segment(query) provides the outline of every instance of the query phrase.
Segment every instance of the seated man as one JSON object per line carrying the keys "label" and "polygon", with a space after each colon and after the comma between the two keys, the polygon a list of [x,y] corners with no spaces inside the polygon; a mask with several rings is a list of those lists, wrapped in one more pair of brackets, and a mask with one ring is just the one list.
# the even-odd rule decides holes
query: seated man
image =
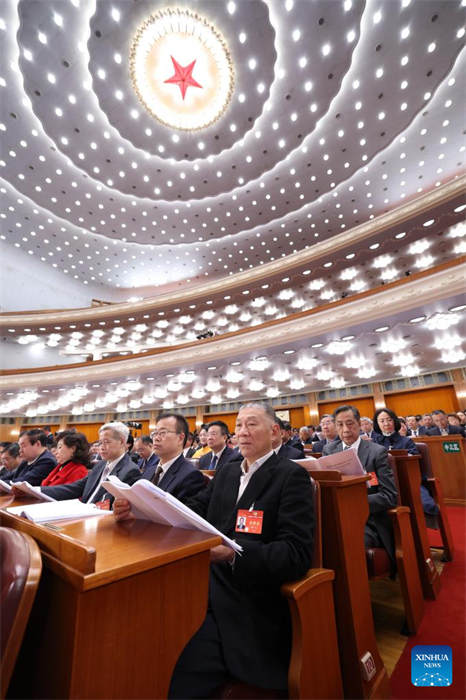
{"label": "seated man", "polygon": [[280,429],[279,434],[273,436],[272,443],[272,447],[278,457],[294,460],[298,460],[304,458],[304,453],[291,445],[284,443],[283,439],[285,431],[285,423],[277,416],[275,416],[275,421]]}
{"label": "seated man", "polygon": [[235,454],[234,450],[226,444],[229,436],[228,426],[222,420],[216,420],[209,423],[207,429],[207,444],[212,451],[203,456],[199,460],[199,469],[204,470],[209,470],[218,469],[228,462]]}
{"label": "seated man", "polygon": [[323,435],[323,439],[312,443],[312,452],[322,453],[324,447],[334,440],[338,439],[338,434],[336,430],[335,423],[333,416],[329,415],[324,415],[320,423]]}
{"label": "seated man", "polygon": [[304,449],[301,441],[299,437],[299,434],[295,434],[289,422],[284,422],[284,429],[282,433],[282,438],[284,446],[289,446],[301,452],[301,458],[304,458]]}
{"label": "seated man", "polygon": [[120,422],[112,422],[103,425],[99,430],[100,450],[103,461],[97,462],[87,476],[74,482],[67,484],[41,487],[42,492],[57,500],[63,500],[80,498],[85,503],[99,503],[106,501],[106,506],[111,504],[113,499],[107,491],[102,487],[102,483],[109,474],[114,474],[122,481],[131,485],[140,477],[140,473],[127,451],[127,441],[129,429],[126,425]]}
{"label": "seated man", "polygon": [[451,425],[448,420],[446,413],[443,410],[440,409],[432,411],[432,419],[435,426],[428,429],[426,434],[431,436],[448,435],[459,435],[463,437],[465,434],[462,427]]}
{"label": "seated man", "polygon": [[[243,554],[235,556],[233,550],[221,544],[211,551],[211,572],[208,611],[204,623],[185,648],[174,671],[169,696],[184,698],[207,698],[213,690],[232,676],[244,682],[267,688],[286,689],[290,647],[290,621],[287,603],[280,593],[280,585],[305,575],[311,563],[314,519],[312,486],[306,471],[287,459],[281,459],[272,451],[272,439],[279,431],[273,410],[266,405],[250,404],[242,407],[238,413],[236,427],[243,462],[233,462],[218,471],[207,487],[186,504],[228,536],[234,537],[243,548]],[[119,499],[115,503],[115,513],[119,520],[130,515],[129,504]]]}
{"label": "seated man", "polygon": [[21,433],[18,442],[22,460],[19,466],[7,476],[3,478],[7,483],[12,483],[20,481],[27,481],[30,485],[39,486],[57,464],[56,460],[52,453],[47,449],[46,444],[47,439],[46,435],[41,429],[35,428]]}
{"label": "seated man", "polygon": [[376,434],[373,428],[373,422],[371,418],[365,416],[360,418],[361,426],[361,435],[362,439],[374,439]]}
{"label": "seated man", "polygon": [[184,500],[192,496],[205,487],[204,475],[187,459],[183,455],[183,450],[189,430],[186,419],[181,414],[171,413],[161,413],[158,418],[152,435],[154,452],[159,458],[156,471],[150,481],[163,490],[169,492],[180,500]]}
{"label": "seated man", "polygon": [[135,453],[139,455],[139,460],[137,465],[143,478],[151,480],[155,472],[160,457],[154,452],[153,442],[152,437],[143,435],[135,439],[134,448]]}
{"label": "seated man", "polygon": [[427,428],[419,423],[416,415],[411,414],[406,416],[406,424],[408,429],[407,436],[413,437],[418,437],[427,433]]}
{"label": "seated man", "polygon": [[371,474],[371,479],[368,483],[369,516],[365,528],[365,547],[384,547],[389,555],[394,566],[395,560],[392,526],[387,511],[397,505],[397,489],[393,473],[388,461],[387,451],[384,447],[368,440],[362,440],[360,434],[360,415],[358,409],[350,405],[344,405],[337,408],[334,412],[334,416],[336,427],[340,440],[331,443],[324,447],[323,454],[328,455],[350,448],[355,450],[366,472]]}
{"label": "seated man", "polygon": [[2,450],[0,446],[0,479],[4,480],[4,479],[9,477],[12,472],[20,465],[23,460],[20,455],[20,449],[18,443],[6,443],[6,447]]}

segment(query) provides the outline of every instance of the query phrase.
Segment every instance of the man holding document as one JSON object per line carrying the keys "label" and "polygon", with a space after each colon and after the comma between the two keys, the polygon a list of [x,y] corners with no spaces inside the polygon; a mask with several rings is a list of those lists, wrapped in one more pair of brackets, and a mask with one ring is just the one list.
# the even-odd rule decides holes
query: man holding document
{"label": "man holding document", "polygon": [[[302,577],[311,565],[314,520],[312,487],[307,472],[291,461],[277,457],[272,447],[273,439],[279,431],[273,410],[266,405],[249,404],[242,407],[237,415],[236,430],[243,461],[233,462],[225,469],[219,470],[207,487],[185,503],[228,537],[234,538],[244,551],[240,554],[224,544],[211,549],[211,572],[208,610],[204,623],[185,648],[174,671],[169,696],[181,698],[209,697],[213,690],[232,676],[244,682],[270,689],[286,690],[291,640],[291,627],[287,603],[280,593],[280,584]],[[115,499],[114,514],[119,521],[130,516],[130,505],[125,499]]]}
{"label": "man holding document", "polygon": [[364,536],[366,547],[381,547],[385,548],[394,566],[395,560],[394,544],[392,526],[387,511],[397,506],[397,490],[394,475],[388,461],[387,450],[383,447],[369,440],[364,440],[360,434],[360,415],[358,409],[349,405],[344,405],[337,408],[334,413],[336,427],[340,440],[333,441],[323,448],[323,455],[332,455],[347,449],[354,449],[366,473],[370,474],[371,478],[368,484],[369,518],[366,523]]}

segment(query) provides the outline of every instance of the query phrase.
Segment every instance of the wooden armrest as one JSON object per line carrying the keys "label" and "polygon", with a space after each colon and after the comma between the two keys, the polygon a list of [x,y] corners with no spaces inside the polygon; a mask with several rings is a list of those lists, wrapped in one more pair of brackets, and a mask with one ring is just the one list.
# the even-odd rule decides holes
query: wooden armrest
{"label": "wooden armrest", "polygon": [[399,518],[402,514],[406,513],[409,515],[411,511],[409,507],[407,506],[401,506],[401,505],[387,511],[390,517],[393,518]]}
{"label": "wooden armrest", "polygon": [[281,592],[285,597],[297,600],[317,586],[325,582],[334,580],[335,574],[333,570],[323,569],[310,569],[303,578],[293,582],[286,583],[281,586]]}

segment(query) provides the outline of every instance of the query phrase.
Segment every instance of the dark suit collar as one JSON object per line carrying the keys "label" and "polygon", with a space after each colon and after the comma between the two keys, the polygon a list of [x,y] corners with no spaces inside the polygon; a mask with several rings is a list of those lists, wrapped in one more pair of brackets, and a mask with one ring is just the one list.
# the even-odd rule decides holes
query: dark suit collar
{"label": "dark suit collar", "polygon": [[175,478],[180,468],[186,460],[182,453],[181,453],[169,467],[165,474],[163,476],[158,485],[160,488],[163,482],[164,491],[170,485]]}

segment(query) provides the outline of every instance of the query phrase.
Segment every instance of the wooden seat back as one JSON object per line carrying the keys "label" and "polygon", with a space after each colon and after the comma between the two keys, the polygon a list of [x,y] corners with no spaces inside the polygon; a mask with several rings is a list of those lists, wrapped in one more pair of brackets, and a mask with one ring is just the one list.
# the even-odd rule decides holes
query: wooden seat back
{"label": "wooden seat back", "polygon": [[1,684],[1,698],[5,697],[29,616],[36,593],[42,569],[42,563],[39,549],[35,541],[28,535],[8,528],[0,527],[1,568],[2,572],[1,591],[1,664],[0,668]]}

